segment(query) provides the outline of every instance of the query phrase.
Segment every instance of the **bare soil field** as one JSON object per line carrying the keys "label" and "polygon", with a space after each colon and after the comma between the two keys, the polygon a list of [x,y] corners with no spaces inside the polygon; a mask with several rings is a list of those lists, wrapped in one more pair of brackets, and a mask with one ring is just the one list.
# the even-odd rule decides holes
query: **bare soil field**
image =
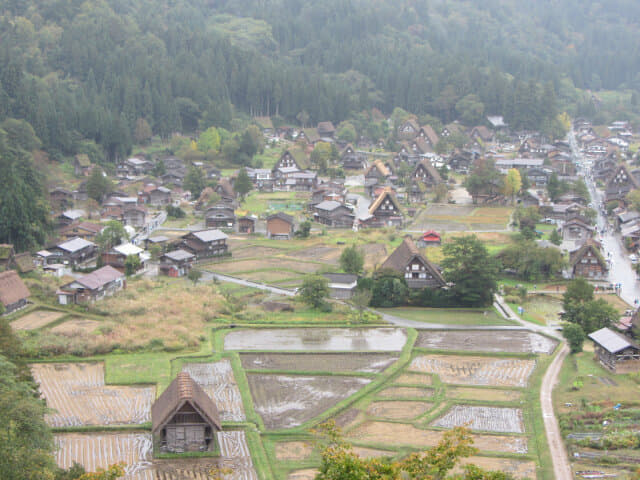
{"label": "bare soil field", "polygon": [[412,401],[382,401],[371,403],[367,409],[366,414],[383,419],[396,420],[411,420],[427,412],[433,405],[429,403]]}
{"label": "bare soil field", "polygon": [[317,416],[340,401],[352,395],[369,383],[370,379],[351,377],[327,376],[303,376],[249,373],[247,375],[256,412],[262,417],[266,429],[279,429],[296,427]]}
{"label": "bare soil field", "polygon": [[81,319],[70,319],[52,328],[51,332],[67,336],[71,336],[80,334],[90,334],[104,323],[98,321],[79,318]]}
{"label": "bare soil field", "polygon": [[333,419],[338,427],[342,429],[346,429],[354,425],[358,422],[364,418],[364,414],[359,410],[355,408],[350,408],[337,416]]}
{"label": "bare soil field", "polygon": [[67,313],[44,310],[35,310],[19,318],[11,323],[11,327],[15,330],[31,330],[41,328],[67,315]]}
{"label": "bare soil field", "polygon": [[391,451],[382,450],[363,447],[353,446],[353,452],[362,458],[376,458],[395,455],[395,452]]}
{"label": "bare soil field", "polygon": [[449,387],[446,391],[446,395],[451,398],[466,400],[491,401],[505,401],[503,402],[519,401],[522,397],[522,392],[511,390],[501,390],[489,388],[454,387]]}
{"label": "bare soil field", "polygon": [[412,227],[420,229],[433,228],[444,231],[473,231],[477,230],[484,231],[502,231],[506,229],[511,213],[514,209],[507,207],[480,207],[469,205],[439,205],[430,205],[417,216],[412,225]]}
{"label": "bare soil field", "polygon": [[316,246],[292,252],[286,254],[287,257],[291,257],[297,259],[301,259],[311,261],[316,261],[336,265],[338,264],[338,260],[341,254],[341,249],[339,248],[324,246]]}
{"label": "bare soil field", "polygon": [[[532,461],[507,458],[472,456],[461,460],[459,465],[473,464],[488,470],[500,470],[511,474],[518,479],[523,479],[536,480],[536,464]],[[456,467],[452,472],[459,473],[463,470],[459,467]]]}
{"label": "bare soil field", "polygon": [[[409,424],[390,422],[371,421],[363,424],[348,432],[347,437],[353,440],[393,446],[412,446],[420,448],[435,446],[442,437],[442,431],[425,430],[417,428]],[[511,453],[527,453],[527,439],[523,437],[496,435],[473,434],[474,446],[482,451],[489,451]]]}
{"label": "bare soil field", "polygon": [[418,374],[410,373],[404,373],[397,378],[394,383],[402,385],[420,385],[429,386],[433,384],[433,378],[429,375]]}
{"label": "bare soil field", "polygon": [[289,460],[303,460],[309,457],[313,451],[313,447],[309,442],[294,441],[290,442],[280,442],[275,445],[275,458],[280,461]]}
{"label": "bare soil field", "polygon": [[259,259],[254,259],[236,260],[213,264],[207,268],[215,272],[226,273],[233,275],[238,275],[244,272],[251,272],[257,270],[261,270],[272,269],[276,271],[283,269],[295,272],[304,273],[314,273],[322,266],[317,263],[310,263],[298,260],[290,259],[285,259],[281,257],[262,257]]}
{"label": "bare soil field", "polygon": [[378,396],[382,397],[399,398],[417,398],[421,399],[426,398],[430,398],[434,395],[434,390],[429,388],[405,387],[399,386],[401,387],[390,387],[386,388],[378,393]]}
{"label": "bare soil field", "polygon": [[529,378],[536,364],[535,360],[446,355],[423,355],[415,358],[411,363],[409,369],[413,371],[437,374],[444,383],[459,384],[464,385],[526,387]]}
{"label": "bare soil field", "polygon": [[474,430],[498,432],[511,433],[523,433],[524,429],[522,409],[508,408],[455,405],[441,417],[431,423],[432,426],[441,427],[449,429],[468,424],[470,429]]}
{"label": "bare soil field", "polygon": [[215,402],[218,408],[222,421],[243,421],[246,419],[241,395],[229,359],[225,359],[214,363],[188,363],[183,366],[183,370],[189,373],[192,378],[202,386],[205,391]]}
{"label": "bare soil field", "polygon": [[247,245],[246,242],[229,242],[229,251],[231,251],[234,259],[240,260],[250,258],[261,258],[273,256],[284,253],[280,249],[261,246],[253,245]]}
{"label": "bare soil field", "polygon": [[314,480],[316,476],[319,472],[317,469],[302,469],[300,470],[296,470],[289,473],[287,480]]}
{"label": "bare soil field", "polygon": [[303,274],[286,271],[275,271],[272,269],[243,273],[236,274],[246,280],[272,285],[278,284],[284,282],[295,281],[299,278],[302,283],[304,276]]}
{"label": "bare soil field", "polygon": [[419,331],[416,347],[443,350],[458,350],[488,352],[531,353],[539,353],[552,354],[557,342],[537,333],[522,331],[497,330],[473,331],[454,330],[446,331]]}
{"label": "bare soil field", "polygon": [[398,357],[384,354],[372,353],[344,354],[298,354],[294,353],[270,354],[254,354],[244,353],[240,355],[243,368],[247,370],[271,370],[294,371],[314,371],[351,372],[380,373],[396,361]]}
{"label": "bare soil field", "polygon": [[55,442],[59,448],[56,453],[56,460],[59,466],[67,468],[75,462],[79,463],[89,471],[94,471],[98,468],[105,468],[114,463],[122,462],[126,463],[124,480],[210,480],[209,471],[215,467],[229,468],[233,470],[233,474],[223,477],[227,480],[258,480],[243,431],[218,432],[221,456],[217,457],[172,459],[152,459],[152,444],[151,435],[147,433],[77,434],[60,434],[55,436]]}
{"label": "bare soil field", "polygon": [[355,352],[378,351],[400,351],[406,342],[407,337],[405,330],[397,328],[358,328],[354,329],[336,328],[290,328],[288,329],[252,329],[234,330],[226,335],[224,345],[226,350],[242,350],[275,351],[279,350],[294,351],[344,351]]}
{"label": "bare soil field", "polygon": [[155,387],[104,386],[104,365],[100,363],[57,363],[55,364],[32,364],[31,369],[35,380],[40,386],[40,390],[47,403],[55,412],[46,415],[47,423],[53,427],[66,427],[71,426],[140,424],[150,421],[150,413],[151,405],[155,399]]}

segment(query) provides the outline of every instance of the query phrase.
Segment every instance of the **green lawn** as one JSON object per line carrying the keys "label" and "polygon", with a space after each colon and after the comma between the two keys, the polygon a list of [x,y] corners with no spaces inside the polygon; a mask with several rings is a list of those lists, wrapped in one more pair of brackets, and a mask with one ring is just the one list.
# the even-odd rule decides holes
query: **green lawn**
{"label": "green lawn", "polygon": [[486,309],[442,309],[430,308],[408,307],[401,307],[397,308],[392,308],[378,309],[382,312],[402,318],[419,322],[439,324],[460,325],[512,325],[512,323],[501,316],[492,308]]}

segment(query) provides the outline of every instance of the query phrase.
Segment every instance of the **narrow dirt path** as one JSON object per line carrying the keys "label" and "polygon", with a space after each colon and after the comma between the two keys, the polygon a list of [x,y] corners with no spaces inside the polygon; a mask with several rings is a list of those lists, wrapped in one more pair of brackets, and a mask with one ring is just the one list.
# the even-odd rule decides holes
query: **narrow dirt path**
{"label": "narrow dirt path", "polygon": [[557,383],[560,370],[564,360],[569,352],[568,346],[564,342],[560,351],[548,368],[543,379],[540,394],[541,405],[545,430],[554,468],[554,478],[557,480],[572,480],[573,476],[570,464],[564,444],[557,419],[554,413],[552,396],[552,392]]}

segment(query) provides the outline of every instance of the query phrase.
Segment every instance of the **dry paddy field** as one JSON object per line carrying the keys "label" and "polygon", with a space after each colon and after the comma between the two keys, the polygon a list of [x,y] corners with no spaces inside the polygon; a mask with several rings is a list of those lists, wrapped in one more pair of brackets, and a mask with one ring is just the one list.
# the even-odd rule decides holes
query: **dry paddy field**
{"label": "dry paddy field", "polygon": [[416,418],[427,412],[434,404],[414,401],[378,401],[370,404],[366,411],[367,414],[374,417],[391,420],[411,420]]}
{"label": "dry paddy field", "polygon": [[41,328],[67,315],[67,313],[44,310],[36,310],[25,315],[12,322],[11,323],[11,327],[15,330],[32,330]]}
{"label": "dry paddy field", "polygon": [[398,357],[385,354],[373,353],[365,353],[343,354],[323,353],[315,354],[293,353],[258,354],[244,353],[240,355],[243,368],[247,370],[270,370],[293,371],[304,371],[308,372],[315,371],[330,371],[336,373],[358,372],[363,373],[380,373],[396,361]]}
{"label": "dry paddy field", "polygon": [[205,391],[215,402],[219,410],[222,421],[243,421],[246,419],[241,396],[229,359],[224,359],[214,363],[191,363],[183,365],[183,371],[186,371]]}
{"label": "dry paddy field", "polygon": [[55,435],[55,441],[58,448],[56,459],[59,466],[69,468],[75,461],[90,471],[94,471],[98,468],[105,468],[112,464],[122,462],[126,464],[125,480],[210,480],[209,470],[216,467],[229,468],[234,472],[224,478],[230,480],[257,480],[257,476],[251,459],[244,432],[240,431],[218,432],[218,441],[220,445],[221,457],[182,459],[152,460],[152,441],[149,433],[61,434]]}
{"label": "dry paddy field", "polygon": [[465,356],[445,355],[424,355],[416,357],[411,363],[408,369],[415,372],[436,374],[445,383],[465,385],[519,387],[526,387],[529,378],[536,364],[535,360]]}
{"label": "dry paddy field", "polygon": [[433,380],[431,376],[427,375],[411,373],[402,373],[394,382],[395,384],[406,385],[418,385],[429,386],[433,384]]}
{"label": "dry paddy field", "polygon": [[487,407],[473,406],[454,405],[450,410],[431,424],[432,426],[450,429],[459,426],[468,425],[473,430],[509,433],[524,433],[524,425],[521,409],[513,408]]}
{"label": "dry paddy field", "polygon": [[[347,433],[347,437],[353,441],[398,446],[412,446],[420,448],[435,446],[441,439],[443,432],[416,428],[412,425],[393,422],[370,421],[362,424]],[[510,453],[527,453],[527,438],[501,435],[473,434],[474,446],[483,451]]]}
{"label": "dry paddy field", "polygon": [[407,339],[405,330],[397,328],[355,328],[350,329],[340,328],[290,328],[288,329],[252,329],[234,330],[226,335],[224,344],[225,350],[284,351],[345,351],[349,352],[386,351],[401,351]]}
{"label": "dry paddy field", "polygon": [[381,397],[394,398],[427,399],[432,397],[434,393],[434,390],[430,388],[406,387],[402,386],[393,386],[384,389],[377,394]]}
{"label": "dry paddy field", "polygon": [[276,271],[281,270],[286,270],[301,273],[315,273],[322,265],[318,263],[311,263],[293,259],[287,259],[280,257],[261,257],[258,259],[252,259],[236,260],[210,265],[209,267],[212,271],[220,273],[225,273],[233,275],[240,275],[244,272],[250,272],[260,270],[267,270],[272,269]]}
{"label": "dry paddy field", "polygon": [[31,366],[34,378],[40,386],[40,390],[47,403],[56,412],[45,415],[47,422],[53,427],[68,427],[72,426],[140,424],[150,421],[150,413],[151,405],[155,399],[155,387],[106,386],[104,382],[104,365],[100,363],[55,363],[53,364],[35,364]]}
{"label": "dry paddy field", "polygon": [[448,387],[446,390],[447,397],[463,400],[492,401],[510,402],[519,401],[522,397],[522,393],[515,390],[503,390],[491,388],[454,387]]}
{"label": "dry paddy field", "polygon": [[309,442],[294,441],[289,442],[280,442],[275,445],[275,458],[280,461],[293,460],[305,460],[310,456],[313,450],[313,446]]}
{"label": "dry paddy field", "polygon": [[[478,466],[487,470],[500,470],[511,474],[517,479],[536,479],[536,464],[532,461],[507,458],[472,456],[461,460],[459,465],[473,464]],[[457,467],[453,471],[459,474],[462,469]]]}
{"label": "dry paddy field", "polygon": [[267,429],[279,429],[296,427],[315,417],[344,399],[352,395],[369,383],[371,379],[352,377],[285,375],[249,373],[247,376],[256,412],[260,415]]}
{"label": "dry paddy field", "polygon": [[50,332],[67,336],[72,336],[80,334],[89,334],[95,331],[102,323],[96,320],[82,319],[70,319],[52,328]]}
{"label": "dry paddy field", "polygon": [[555,348],[557,342],[539,334],[522,330],[504,330],[466,331],[462,330],[436,331],[421,330],[416,343],[416,347],[443,350],[458,350],[488,352],[531,353],[538,353],[551,354]]}

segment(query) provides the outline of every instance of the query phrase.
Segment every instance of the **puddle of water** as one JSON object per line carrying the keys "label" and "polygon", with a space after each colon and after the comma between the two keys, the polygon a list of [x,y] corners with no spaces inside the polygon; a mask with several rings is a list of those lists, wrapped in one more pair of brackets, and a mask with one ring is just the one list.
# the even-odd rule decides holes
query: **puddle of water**
{"label": "puddle of water", "polygon": [[294,328],[290,329],[257,329],[237,330],[228,334],[225,339],[225,350],[289,351],[342,351],[355,352],[378,351],[401,351],[407,339],[406,333],[403,329],[393,328],[371,328],[367,329],[359,328],[352,329],[342,328]]}

